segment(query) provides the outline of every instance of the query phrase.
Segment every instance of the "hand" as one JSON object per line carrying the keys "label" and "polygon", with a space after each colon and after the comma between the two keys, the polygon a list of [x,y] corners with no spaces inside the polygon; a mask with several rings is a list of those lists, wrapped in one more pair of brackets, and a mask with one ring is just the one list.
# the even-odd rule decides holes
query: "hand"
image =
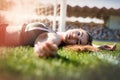
{"label": "hand", "polygon": [[99,47],[100,49],[113,51],[114,50],[116,49],[116,43],[112,44],[114,45],[104,45]]}
{"label": "hand", "polygon": [[38,57],[44,57],[55,56],[57,51],[58,47],[55,43],[54,45],[53,43],[49,41],[50,42],[47,41],[43,43],[38,42],[35,44],[34,49],[35,52]]}

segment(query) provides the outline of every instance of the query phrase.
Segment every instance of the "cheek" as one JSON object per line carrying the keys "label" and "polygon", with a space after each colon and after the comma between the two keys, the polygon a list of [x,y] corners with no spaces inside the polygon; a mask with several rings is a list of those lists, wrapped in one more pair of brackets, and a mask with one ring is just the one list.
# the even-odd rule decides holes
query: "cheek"
{"label": "cheek", "polygon": [[72,39],[74,40],[68,40],[67,39],[66,44],[72,44],[70,45],[76,44],[76,40]]}
{"label": "cheek", "polygon": [[86,45],[88,41],[87,40],[86,38],[85,38],[81,40],[83,45]]}

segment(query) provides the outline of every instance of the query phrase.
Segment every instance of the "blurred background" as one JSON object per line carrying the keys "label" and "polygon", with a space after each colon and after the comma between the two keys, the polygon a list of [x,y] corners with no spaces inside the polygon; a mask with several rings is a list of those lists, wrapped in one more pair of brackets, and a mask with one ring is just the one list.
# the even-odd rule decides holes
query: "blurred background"
{"label": "blurred background", "polygon": [[[69,29],[78,28],[82,28],[86,30],[92,34],[94,39],[99,40],[118,41],[120,41],[120,4],[119,6],[120,0],[0,0],[0,24],[4,24],[17,25],[26,23],[35,22],[37,21],[45,23],[47,26],[52,28],[57,31],[59,31],[59,28],[62,27],[63,32],[64,31]],[[62,23],[60,21],[60,20],[65,21]],[[62,24],[65,24],[61,26],[60,25]],[[61,16],[62,14],[62,18]],[[65,10],[62,10],[63,9]]]}

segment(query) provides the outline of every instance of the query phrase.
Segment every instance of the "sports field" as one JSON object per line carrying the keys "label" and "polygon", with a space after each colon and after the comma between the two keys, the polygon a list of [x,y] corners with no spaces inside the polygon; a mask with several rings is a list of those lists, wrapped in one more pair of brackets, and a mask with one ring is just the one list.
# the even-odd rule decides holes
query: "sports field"
{"label": "sports field", "polygon": [[[5,48],[0,48],[0,80],[120,80],[120,44],[118,41],[117,43],[117,47],[116,51],[109,51],[91,52],[75,52],[71,50],[68,51],[67,49],[61,48],[58,50],[57,55],[58,53],[57,57],[43,58],[37,58],[34,53],[33,48],[33,47],[26,46],[28,47]],[[98,41],[94,41],[94,43],[99,45],[104,44],[112,44],[115,42],[109,42],[101,41],[103,42]]]}

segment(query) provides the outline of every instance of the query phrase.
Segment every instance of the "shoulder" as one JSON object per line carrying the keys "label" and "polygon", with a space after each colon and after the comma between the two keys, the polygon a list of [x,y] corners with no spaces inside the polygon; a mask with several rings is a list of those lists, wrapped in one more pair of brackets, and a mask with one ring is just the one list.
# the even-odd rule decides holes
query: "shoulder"
{"label": "shoulder", "polygon": [[26,30],[24,31],[36,30],[37,29],[38,30],[42,28],[43,29],[47,29],[46,25],[42,23],[38,22],[34,22],[32,23],[28,23],[26,26]]}
{"label": "shoulder", "polygon": [[44,40],[48,40],[46,41],[58,39],[60,37],[55,33],[51,33],[45,32],[43,33],[38,35],[37,39],[35,40],[38,41],[42,42]]}
{"label": "shoulder", "polygon": [[36,26],[46,27],[46,25],[42,23],[38,22],[34,22],[30,23],[26,26],[31,27],[38,27]]}

